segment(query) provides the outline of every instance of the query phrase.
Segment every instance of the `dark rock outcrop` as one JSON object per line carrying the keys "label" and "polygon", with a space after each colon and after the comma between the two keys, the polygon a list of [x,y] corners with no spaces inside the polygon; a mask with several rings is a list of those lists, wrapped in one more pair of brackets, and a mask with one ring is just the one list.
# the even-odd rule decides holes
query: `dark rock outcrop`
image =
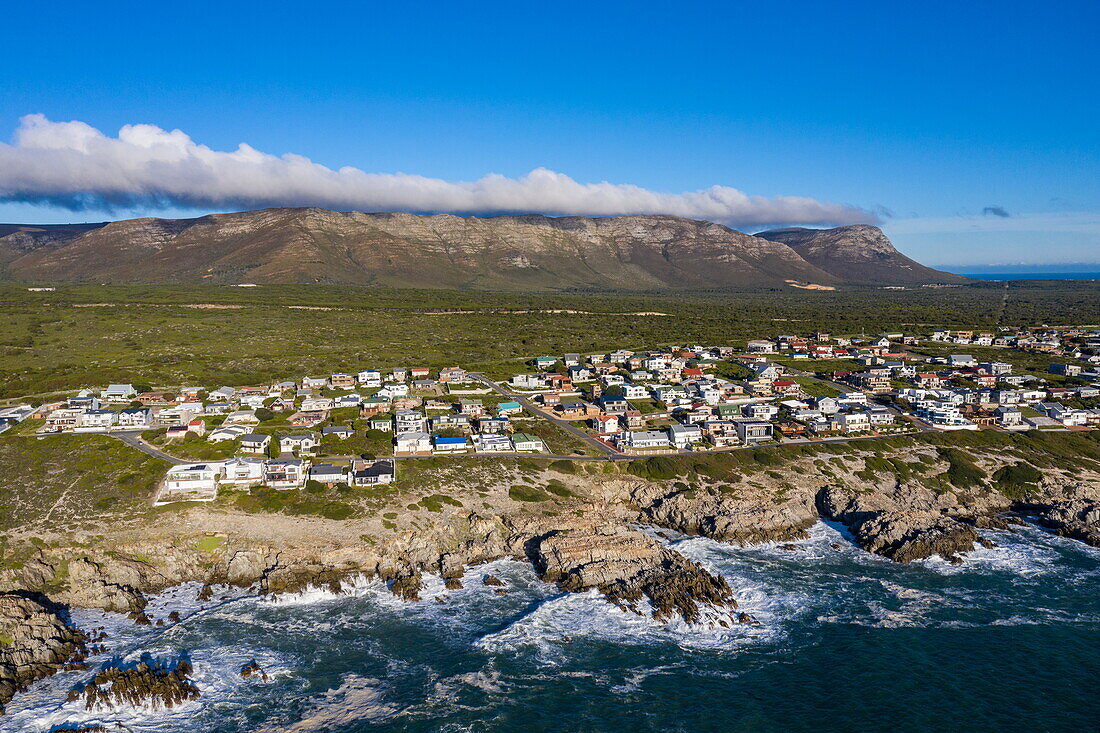
{"label": "dark rock outcrop", "polygon": [[190,662],[180,659],[173,668],[143,661],[130,668],[108,667],[97,673],[94,678],[82,687],[70,690],[69,700],[84,699],[86,709],[91,710],[103,708],[109,709],[126,704],[136,706],[148,705],[156,709],[163,707],[168,708],[199,698],[200,694],[198,687],[191,681],[192,668]]}
{"label": "dark rock outcrop", "polygon": [[1077,540],[1095,547],[1100,547],[1100,501],[1083,498],[1053,500],[1043,503],[1021,504],[1020,509],[1035,516],[1040,524],[1053,530],[1059,535]]}
{"label": "dark rock outcrop", "polygon": [[76,668],[86,656],[86,637],[84,633],[68,625],[59,609],[46,598],[16,593],[2,593],[0,597],[0,714],[16,692],[25,688],[28,684],[67,668]]}
{"label": "dark rock outcrop", "polygon": [[863,549],[898,562],[908,562],[937,555],[951,562],[960,562],[959,553],[971,551],[976,544],[987,544],[972,525],[948,514],[927,509],[897,509],[884,505],[882,498],[873,494],[865,495],[832,486],[820,490],[816,503],[822,516],[840,522],[846,526],[856,541]]}
{"label": "dark rock outcrop", "polygon": [[596,588],[610,601],[621,608],[640,614],[639,603],[647,598],[653,608],[652,617],[663,621],[678,615],[690,623],[703,620],[702,606],[736,606],[731,589],[726,581],[639,531],[619,526],[604,526],[591,529],[568,529],[551,533],[537,541],[534,560],[543,580],[556,583],[565,591],[578,593]]}

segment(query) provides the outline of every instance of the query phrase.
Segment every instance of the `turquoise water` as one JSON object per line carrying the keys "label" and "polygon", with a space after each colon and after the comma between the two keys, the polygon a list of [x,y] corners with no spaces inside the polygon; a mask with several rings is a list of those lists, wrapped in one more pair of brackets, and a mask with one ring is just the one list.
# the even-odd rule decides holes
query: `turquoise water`
{"label": "turquoise water", "polygon": [[[349,597],[319,593],[279,603],[246,597],[221,601],[168,630],[137,628],[110,615],[80,612],[76,620],[93,626],[108,623],[121,659],[191,657],[203,698],[171,712],[138,709],[95,713],[63,700],[65,691],[89,673],[58,675],[16,699],[0,730],[48,731],[63,723],[123,722],[126,730],[147,731],[484,731],[571,730],[599,731],[816,730],[1095,730],[1100,719],[1100,551],[1029,528],[1016,534],[990,532],[1000,547],[973,553],[957,568],[935,560],[901,566],[860,552],[832,527],[820,524],[795,552],[774,546],[737,549],[699,538],[676,541],[675,548],[727,577],[743,607],[763,622],[759,627],[714,628],[666,627],[616,610],[594,595],[564,595],[537,580],[525,564],[499,561],[488,568],[508,581],[507,592],[499,595],[479,583],[484,568],[469,573],[465,590],[447,594],[435,579],[421,603],[402,604],[376,584],[363,584]],[[271,675],[269,683],[241,679],[235,672],[254,657]],[[194,586],[157,602],[158,612],[191,604]]]}

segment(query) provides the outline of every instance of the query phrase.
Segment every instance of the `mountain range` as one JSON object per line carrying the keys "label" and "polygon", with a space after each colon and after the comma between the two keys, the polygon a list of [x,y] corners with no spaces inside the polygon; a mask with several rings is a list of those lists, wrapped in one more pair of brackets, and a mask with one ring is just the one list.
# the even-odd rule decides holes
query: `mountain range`
{"label": "mountain range", "polygon": [[965,277],[926,268],[898,252],[877,226],[859,225],[820,230],[782,229],[749,235],[712,222],[656,215],[599,218],[528,215],[473,217],[395,213],[345,213],[316,208],[280,208],[179,219],[141,218],[94,225],[0,225],[0,277],[17,281],[279,283],[333,283],[401,287],[539,291],[567,289],[628,290],[767,287],[809,283],[817,286],[949,283],[967,282]]}

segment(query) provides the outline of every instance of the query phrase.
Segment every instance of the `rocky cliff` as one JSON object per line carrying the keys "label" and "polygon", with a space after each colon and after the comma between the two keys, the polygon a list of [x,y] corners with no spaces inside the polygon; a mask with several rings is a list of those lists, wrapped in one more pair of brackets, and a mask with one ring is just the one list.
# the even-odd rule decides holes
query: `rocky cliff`
{"label": "rocky cliff", "polygon": [[[845,282],[956,282],[959,278],[924,268],[898,253],[881,258],[881,232],[874,226],[825,231],[872,230],[879,236],[847,243],[844,258],[819,257],[816,261],[778,238],[748,235],[715,223],[668,216],[574,217],[518,216],[474,217],[349,213],[307,208],[264,210],[206,216],[189,220],[139,219],[71,227],[0,226],[0,262],[8,278],[22,281],[334,283],[404,287],[522,290],[588,289],[615,290],[784,286],[786,280],[837,286]],[[858,255],[861,246],[870,248],[866,256]]]}
{"label": "rocky cliff", "polygon": [[928,268],[900,253],[878,227],[870,225],[851,225],[828,229],[787,228],[756,233],[756,237],[786,245],[809,263],[828,272],[841,280],[856,283],[878,284],[961,283],[968,281],[965,277]]}

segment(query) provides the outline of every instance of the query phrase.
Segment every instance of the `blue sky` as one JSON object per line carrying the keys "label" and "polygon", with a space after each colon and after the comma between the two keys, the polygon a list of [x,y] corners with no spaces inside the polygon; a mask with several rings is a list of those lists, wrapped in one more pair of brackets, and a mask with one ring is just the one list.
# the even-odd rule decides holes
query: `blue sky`
{"label": "blue sky", "polygon": [[[3,11],[8,32],[0,46],[0,137],[13,155],[0,158],[0,221],[47,222],[98,220],[148,214],[176,216],[239,208],[241,200],[225,181],[199,177],[160,186],[119,173],[133,189],[104,212],[99,195],[78,198],[93,208],[76,211],[56,205],[97,186],[98,167],[62,181],[57,160],[14,148],[21,118],[34,113],[53,123],[79,121],[113,139],[124,125],[144,124],[181,132],[214,151],[236,151],[241,143],[275,157],[291,152],[334,170],[348,165],[370,174],[404,173],[442,181],[421,199],[427,208],[456,192],[442,182],[473,182],[495,173],[520,182],[533,170],[546,168],[582,184],[627,184],[664,195],[724,187],[767,199],[728,203],[731,223],[749,231],[770,215],[807,223],[816,218],[877,217],[900,248],[926,263],[946,265],[1100,262],[1100,43],[1100,3],[1093,3],[925,3],[888,10],[883,3],[778,2],[765,4],[567,3],[313,4],[308,10],[266,3],[160,4],[21,3]],[[518,200],[556,213],[576,204],[543,205],[543,179],[517,184],[504,193],[461,190],[454,207],[476,210]],[[656,197],[652,206],[684,207],[671,213],[710,212],[709,201]],[[624,191],[570,190],[572,194],[616,201]],[[377,187],[410,182],[372,179],[367,201],[380,201]],[[307,187],[287,203],[306,203],[314,190]],[[218,176],[240,175],[239,161],[232,161]],[[179,178],[179,169],[160,168],[164,177]],[[812,198],[806,206],[781,197]]]}

